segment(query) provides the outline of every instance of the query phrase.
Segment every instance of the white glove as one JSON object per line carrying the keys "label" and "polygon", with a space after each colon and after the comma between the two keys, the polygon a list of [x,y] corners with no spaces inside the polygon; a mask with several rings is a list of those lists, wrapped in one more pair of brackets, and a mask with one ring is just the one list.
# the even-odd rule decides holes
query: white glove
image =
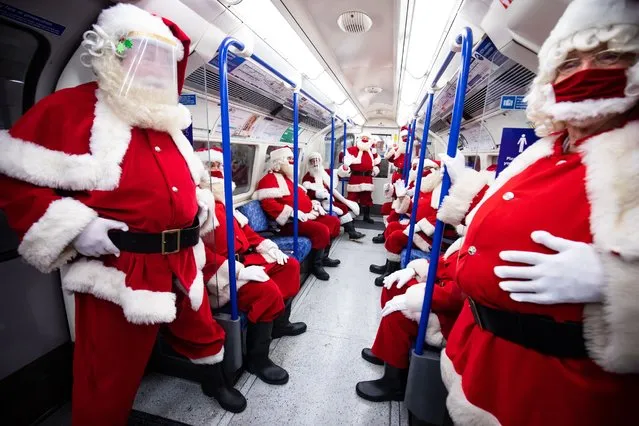
{"label": "white glove", "polygon": [[380,174],[380,170],[378,166],[374,166],[372,172],[372,176],[375,177]]}
{"label": "white glove", "polygon": [[406,190],[406,195],[411,198],[413,198],[414,197],[415,189],[414,187]]}
{"label": "white glove", "polygon": [[265,273],[265,268],[261,266],[252,265],[244,268],[239,271],[238,276],[238,280],[247,281],[264,282],[270,280],[269,276]]}
{"label": "white glove", "polygon": [[200,225],[206,224],[205,223],[209,215],[209,208],[207,204],[205,202],[198,200],[198,205],[199,207],[197,215],[198,221]]}
{"label": "white glove", "polygon": [[403,179],[399,179],[394,183],[396,197],[402,197],[406,195],[407,190],[404,182]]}
{"label": "white glove", "polygon": [[400,289],[409,281],[415,277],[416,271],[412,268],[405,268],[392,273],[383,279],[384,287],[388,289],[392,288],[393,283],[397,283],[396,288]]}
{"label": "white glove", "polygon": [[329,198],[329,194],[328,190],[324,189],[320,189],[322,190],[315,191],[315,195],[316,199],[321,200],[327,199]]}
{"label": "white glove", "polygon": [[323,216],[327,214],[327,213],[325,210],[317,200],[312,200],[313,210],[317,212],[320,216]]}
{"label": "white glove", "polygon": [[390,182],[386,182],[383,187],[384,192],[384,196],[387,200],[388,199],[392,198],[393,190],[394,187],[393,186]]}
{"label": "white glove", "polygon": [[298,221],[302,222],[306,222],[308,219],[307,214],[303,212],[298,210]]}
{"label": "white glove", "polygon": [[450,177],[451,183],[455,182],[465,169],[465,160],[463,155],[458,150],[454,158],[449,157],[446,153],[439,154],[440,159],[444,165]]}
{"label": "white glove", "polygon": [[381,311],[382,317],[386,316],[396,311],[401,311],[407,309],[406,302],[406,296],[403,294],[394,297],[394,298],[388,301]]}
{"label": "white glove", "polygon": [[343,161],[343,165],[347,168],[352,164],[355,159],[355,157],[350,154],[347,153],[344,157]]}
{"label": "white glove", "polygon": [[283,265],[287,263],[289,257],[283,252],[280,249],[276,248],[272,248],[266,253],[270,256],[276,260],[276,261],[279,265]]}
{"label": "white glove", "polygon": [[116,256],[120,256],[120,251],[109,238],[108,231],[112,229],[118,229],[126,232],[129,228],[125,223],[118,221],[96,217],[73,241],[73,246],[81,255],[92,257],[97,257],[112,254]]}
{"label": "white glove", "polygon": [[530,235],[533,241],[557,252],[556,254],[544,254],[536,252],[514,251],[500,251],[500,258],[505,261],[528,264],[533,266],[498,266],[494,268],[494,273],[501,278],[512,278],[526,281],[501,281],[499,285],[501,289],[511,293],[510,298],[516,301],[543,304],[576,303],[595,303],[603,301],[604,272],[600,259],[593,246],[582,242],[578,242],[556,237],[545,231],[535,231]]}

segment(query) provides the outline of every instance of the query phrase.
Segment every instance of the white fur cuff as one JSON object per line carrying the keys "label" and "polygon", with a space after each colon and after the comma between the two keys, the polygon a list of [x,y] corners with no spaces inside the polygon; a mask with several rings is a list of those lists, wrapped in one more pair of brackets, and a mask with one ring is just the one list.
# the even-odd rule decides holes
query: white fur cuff
{"label": "white fur cuff", "polygon": [[275,220],[280,226],[282,226],[286,224],[288,220],[288,219],[292,217],[294,212],[292,207],[288,205],[284,205],[283,209],[280,213]]}
{"label": "white fur cuff", "polygon": [[424,282],[427,277],[429,266],[429,261],[426,259],[416,259],[409,262],[406,267],[411,268],[416,272],[416,277],[419,282]]}
{"label": "white fur cuff", "polygon": [[484,187],[486,183],[479,173],[472,169],[467,168],[451,188],[448,195],[444,199],[438,211],[437,218],[442,221],[451,225],[456,226],[462,223],[471,206],[474,197],[477,196]]}
{"label": "white fur cuff", "polygon": [[256,248],[256,252],[262,254],[268,253],[270,250],[275,249],[279,249],[279,248],[276,243],[269,239],[264,239]]}

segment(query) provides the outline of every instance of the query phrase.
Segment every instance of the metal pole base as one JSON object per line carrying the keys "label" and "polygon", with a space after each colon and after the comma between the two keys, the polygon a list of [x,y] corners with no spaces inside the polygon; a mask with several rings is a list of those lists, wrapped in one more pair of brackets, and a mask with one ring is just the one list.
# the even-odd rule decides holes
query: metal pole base
{"label": "metal pole base", "polygon": [[410,363],[408,379],[405,397],[405,403],[408,410],[416,417],[422,421],[433,425],[444,426],[447,415],[446,403],[447,391],[441,379],[440,364],[440,353],[429,349],[425,349],[424,354],[420,356],[413,352]]}
{"label": "metal pole base", "polygon": [[221,313],[215,315],[215,319],[224,329],[226,334],[224,347],[225,353],[223,363],[224,370],[228,377],[233,377],[236,371],[242,367],[242,332],[240,319],[232,320],[229,314]]}

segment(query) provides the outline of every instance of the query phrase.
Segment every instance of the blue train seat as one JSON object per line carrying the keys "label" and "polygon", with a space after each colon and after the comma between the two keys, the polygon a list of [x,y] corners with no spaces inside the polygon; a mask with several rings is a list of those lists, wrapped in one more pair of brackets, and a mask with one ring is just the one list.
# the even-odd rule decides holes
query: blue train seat
{"label": "blue train seat", "polygon": [[415,248],[412,248],[411,253],[410,259],[406,258],[407,253],[407,249],[403,249],[401,253],[401,263],[402,267],[404,267],[411,261],[417,259],[423,259],[430,260],[430,252],[426,252],[419,250]]}

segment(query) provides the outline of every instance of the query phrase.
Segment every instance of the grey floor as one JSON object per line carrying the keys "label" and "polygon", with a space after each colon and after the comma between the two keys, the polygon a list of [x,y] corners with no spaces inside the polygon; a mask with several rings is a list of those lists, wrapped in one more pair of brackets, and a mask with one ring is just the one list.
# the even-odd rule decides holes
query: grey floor
{"label": "grey floor", "polygon": [[381,376],[382,367],[369,364],[359,357],[361,349],[372,344],[380,317],[379,297],[381,290],[373,285],[374,275],[367,270],[370,263],[382,263],[385,259],[383,245],[373,245],[370,239],[380,231],[361,229],[367,236],[360,242],[353,242],[342,236],[334,245],[331,256],[343,261],[339,268],[328,268],[331,278],[327,283],[310,277],[294,301],[292,315],[293,321],[306,321],[309,330],[301,336],[278,339],[271,344],[271,359],[289,371],[291,381],[283,386],[267,385],[251,374],[244,373],[236,386],[247,398],[249,407],[241,414],[227,413],[202,393],[198,385],[184,380],[158,375],[151,375],[145,379],[138,393],[134,409],[194,425],[407,425],[409,416],[402,403],[372,403],[359,398],[354,391],[357,381],[374,379]]}

